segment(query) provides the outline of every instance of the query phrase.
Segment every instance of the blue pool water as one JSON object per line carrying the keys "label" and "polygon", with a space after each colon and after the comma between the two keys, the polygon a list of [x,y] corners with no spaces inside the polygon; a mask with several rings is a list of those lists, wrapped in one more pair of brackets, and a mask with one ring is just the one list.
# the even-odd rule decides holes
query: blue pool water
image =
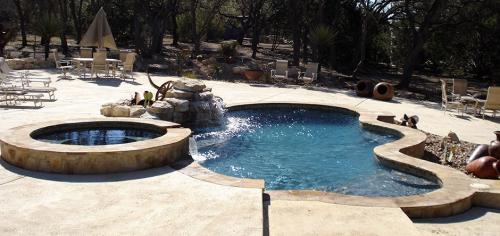
{"label": "blue pool water", "polygon": [[34,138],[41,141],[58,144],[77,145],[92,146],[103,145],[122,144],[145,140],[156,138],[164,135],[160,132],[156,132],[145,129],[133,128],[119,128],[107,127],[105,128],[88,128],[82,129],[62,130],[54,132],[38,135]]}
{"label": "blue pool water", "polygon": [[194,128],[197,152],[192,156],[208,169],[226,175],[247,178],[265,179],[266,189],[282,190],[293,189],[310,189],[335,192],[352,195],[375,196],[402,196],[420,194],[439,188],[438,184],[424,179],[387,168],[378,163],[373,154],[373,147],[396,140],[397,136],[367,131],[360,127],[358,117],[347,113],[315,109],[289,108],[260,108],[227,112],[221,126],[206,128]]}

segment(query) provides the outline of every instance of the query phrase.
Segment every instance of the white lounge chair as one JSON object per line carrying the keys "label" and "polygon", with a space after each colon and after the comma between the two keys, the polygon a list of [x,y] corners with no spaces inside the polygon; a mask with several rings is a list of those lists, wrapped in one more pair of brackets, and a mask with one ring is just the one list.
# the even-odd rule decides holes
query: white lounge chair
{"label": "white lounge chair", "polygon": [[496,117],[496,112],[500,110],[500,87],[489,87],[488,89],[486,101],[481,109],[482,110],[483,118],[484,120],[486,110],[490,110],[493,112],[493,116]]}
{"label": "white lounge chair", "polygon": [[51,79],[48,77],[35,77],[31,75],[26,71],[16,71],[10,68],[6,63],[4,58],[0,57],[0,74],[2,74],[6,77],[11,80],[17,80],[21,81],[26,84],[24,85],[30,86],[30,83],[34,82],[43,83],[44,86],[48,87],[51,83]]}
{"label": "white lounge chair", "polygon": [[271,70],[271,78],[277,83],[282,83],[287,80],[288,80],[288,61],[286,60],[277,60],[276,63],[276,68],[275,70]]}
{"label": "white lounge chair", "polygon": [[37,107],[41,107],[42,103],[41,99],[43,96],[43,94],[31,92],[21,89],[19,89],[11,84],[7,84],[3,83],[0,80],[0,95],[4,97],[2,99],[0,96],[0,102],[4,102],[8,106],[13,106],[17,105],[19,101],[30,101],[34,102],[34,106]]}
{"label": "white lounge chair", "polygon": [[298,78],[298,79],[303,81],[306,86],[311,84],[315,81],[317,80],[318,70],[319,63],[308,63],[306,66],[306,71],[304,72],[300,72]]}

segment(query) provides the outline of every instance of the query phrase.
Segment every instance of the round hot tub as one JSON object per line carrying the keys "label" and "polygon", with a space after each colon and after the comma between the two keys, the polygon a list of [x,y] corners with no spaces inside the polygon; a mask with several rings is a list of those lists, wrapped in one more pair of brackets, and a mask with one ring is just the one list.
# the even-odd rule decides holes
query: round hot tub
{"label": "round hot tub", "polygon": [[191,133],[190,129],[180,128],[176,123],[154,120],[142,120],[126,118],[91,119],[66,121],[57,121],[18,127],[8,130],[0,140],[2,159],[11,164],[26,169],[37,171],[72,174],[93,174],[121,172],[138,170],[168,165],[188,155],[189,143],[188,138]]}

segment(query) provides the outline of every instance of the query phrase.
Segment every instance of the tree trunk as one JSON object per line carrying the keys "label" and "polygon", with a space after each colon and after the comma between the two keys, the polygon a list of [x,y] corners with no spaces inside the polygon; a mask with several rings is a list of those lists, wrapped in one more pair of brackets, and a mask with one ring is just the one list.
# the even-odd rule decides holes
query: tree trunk
{"label": "tree trunk", "polygon": [[5,29],[1,23],[0,26],[0,57],[4,57],[4,51],[5,47],[10,40],[14,37],[15,37],[16,33],[14,30],[10,29]]}
{"label": "tree trunk", "polygon": [[252,40],[252,58],[255,59],[256,59],[256,55],[258,51],[258,47],[260,36],[260,30],[259,28],[255,26],[253,31]]}
{"label": "tree trunk", "polygon": [[79,44],[81,40],[82,36],[82,8],[83,0],[79,0],[78,10],[75,4],[75,0],[70,0],[69,4],[73,23],[75,34],[76,43]]}
{"label": "tree trunk", "polygon": [[413,46],[405,60],[403,71],[403,75],[401,80],[397,87],[401,89],[406,89],[409,87],[414,70],[415,65],[419,56],[423,50],[423,47],[429,35],[431,26],[439,19],[441,13],[445,8],[449,0],[434,0],[432,5],[425,17],[423,22],[418,29],[415,34],[414,42]]}
{"label": "tree trunk", "polygon": [[365,61],[366,55],[366,42],[368,27],[368,12],[365,12],[363,18],[362,16],[361,29],[361,34],[358,42],[357,57],[358,58],[355,69],[353,71],[353,77],[357,76],[359,71],[363,66]]}
{"label": "tree trunk", "polygon": [[171,15],[172,33],[173,43],[172,41],[172,46],[177,47],[178,45],[179,38],[177,30],[177,19],[176,21],[177,14],[173,13]]}
{"label": "tree trunk", "polygon": [[302,54],[303,62],[306,63],[308,62],[308,48],[309,40],[308,36],[309,32],[309,27],[305,27],[304,30],[302,38]]}
{"label": "tree trunk", "polygon": [[200,38],[197,31],[197,15],[196,17],[197,0],[191,0],[190,3],[190,8],[191,32],[191,40],[194,45],[193,56],[194,56],[199,53],[201,44],[200,42]]}
{"label": "tree trunk", "polygon": [[66,34],[67,36],[67,31],[68,9],[67,11],[68,1],[66,0],[60,0],[59,2],[61,18],[61,31],[60,35],[62,51],[65,56],[68,57],[70,56],[69,53]]}
{"label": "tree trunk", "polygon": [[292,27],[293,50],[293,60],[292,64],[296,66],[298,66],[300,61],[301,39],[301,17],[299,14],[304,10],[302,9],[301,8],[301,1],[299,0],[292,0],[291,2],[290,11],[294,13],[290,15],[291,19],[290,20]]}
{"label": "tree trunk", "polygon": [[44,53],[45,61],[47,61],[49,56],[50,47],[50,43],[48,42],[44,44]]}
{"label": "tree trunk", "polygon": [[19,19],[20,28],[22,39],[22,48],[26,47],[27,45],[26,22],[26,14],[23,10],[22,7],[21,3],[22,4],[20,0],[16,0],[14,1],[16,8],[16,9]]}

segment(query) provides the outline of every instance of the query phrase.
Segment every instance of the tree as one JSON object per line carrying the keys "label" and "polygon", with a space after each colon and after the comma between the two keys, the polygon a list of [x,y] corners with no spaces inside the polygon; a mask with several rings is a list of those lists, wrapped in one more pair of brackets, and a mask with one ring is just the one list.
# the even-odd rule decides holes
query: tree
{"label": "tree", "polygon": [[360,10],[361,21],[360,28],[360,33],[358,41],[357,52],[355,57],[357,62],[354,70],[353,71],[353,75],[355,78],[359,71],[365,63],[366,55],[366,50],[368,30],[369,23],[373,23],[377,24],[383,21],[387,21],[392,15],[395,11],[396,7],[391,4],[396,1],[390,0],[358,0],[357,4]]}
{"label": "tree", "polygon": [[37,19],[39,20],[34,23],[34,27],[35,32],[43,38],[46,39],[41,42],[44,46],[45,60],[47,60],[49,56],[50,46],[50,41],[51,37],[57,36],[60,32],[61,27],[59,23],[54,17],[49,14],[45,12]]}
{"label": "tree", "polygon": [[225,0],[189,0],[189,12],[191,28],[191,40],[194,45],[193,53],[195,54],[199,53],[201,45],[201,39],[206,35],[208,27],[210,24],[213,18],[217,15],[219,7],[220,7],[224,4]]}
{"label": "tree", "polygon": [[[417,30],[415,26],[414,33],[412,42],[412,46],[404,62],[403,73],[402,79],[398,85],[398,88],[408,88],[410,84],[410,81],[414,71],[414,67],[420,55],[423,50],[425,42],[429,38],[431,31],[431,27],[438,22],[439,19],[442,12],[446,7],[448,3],[448,0],[434,0],[431,5],[424,17],[422,24],[421,23]],[[409,19],[413,19],[411,12],[407,12],[409,15]],[[415,22],[411,22],[411,25],[415,25]],[[404,0],[409,1],[411,0]]]}
{"label": "tree", "polygon": [[29,1],[25,0],[15,0],[13,1],[16,7],[16,11],[18,16],[19,22],[19,27],[21,32],[22,40],[22,47],[26,47],[27,45],[27,29],[29,10],[29,5],[28,7]]}
{"label": "tree", "polygon": [[82,36],[83,13],[83,0],[78,0],[78,5],[77,5],[75,0],[69,0],[69,5],[73,24],[74,32],[75,30],[75,35],[76,43],[79,44],[81,40]]}
{"label": "tree", "polygon": [[68,23],[67,25],[68,19],[68,0],[57,0],[58,5],[59,7],[58,11],[59,9],[60,29],[60,36],[62,51],[65,56],[70,56],[69,53],[67,39]]}

